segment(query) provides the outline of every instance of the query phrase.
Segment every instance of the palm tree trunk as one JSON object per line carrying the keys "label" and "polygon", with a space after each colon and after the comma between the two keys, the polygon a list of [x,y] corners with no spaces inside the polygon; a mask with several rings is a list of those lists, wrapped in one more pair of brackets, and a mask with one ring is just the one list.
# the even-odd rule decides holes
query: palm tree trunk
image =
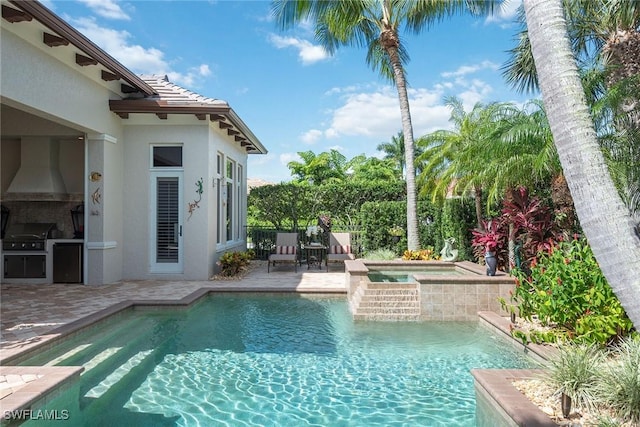
{"label": "palm tree trunk", "polygon": [[482,210],[482,188],[479,184],[474,187],[474,194],[475,210],[478,230],[482,230],[484,229],[482,222],[483,217]]}
{"label": "palm tree trunk", "polygon": [[415,165],[414,158],[415,148],[410,110],[405,75],[401,60],[398,52],[399,42],[398,36],[389,24],[389,20],[391,8],[390,0],[385,0],[383,7],[383,16],[382,21],[385,26],[380,35],[380,43],[388,55],[392,66],[394,77],[394,81],[398,92],[405,149],[406,186],[407,194],[407,245],[409,250],[418,250],[420,247],[418,230],[417,211],[417,197],[415,175]]}
{"label": "palm tree trunk", "polygon": [[640,328],[640,251],[640,241],[633,231],[634,225],[629,213],[614,187],[598,144],[569,40],[561,0],[523,0],[530,42],[548,118],[560,159],[580,223],[605,277],[636,328]]}

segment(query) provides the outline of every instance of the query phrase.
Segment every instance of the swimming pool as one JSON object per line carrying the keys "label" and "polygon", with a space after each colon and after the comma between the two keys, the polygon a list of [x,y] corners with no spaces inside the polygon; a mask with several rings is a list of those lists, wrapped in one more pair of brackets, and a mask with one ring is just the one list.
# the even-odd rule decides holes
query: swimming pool
{"label": "swimming pool", "polygon": [[393,425],[475,426],[475,397],[472,377],[469,372],[471,368],[525,368],[534,363],[473,322],[354,322],[343,298],[310,298],[291,295],[223,295],[210,296],[189,310],[136,310],[99,329],[97,334],[81,334],[22,364],[85,365],[79,385],[53,401],[50,407],[70,411],[65,425],[208,426],[213,425],[280,426],[284,425],[345,426]]}

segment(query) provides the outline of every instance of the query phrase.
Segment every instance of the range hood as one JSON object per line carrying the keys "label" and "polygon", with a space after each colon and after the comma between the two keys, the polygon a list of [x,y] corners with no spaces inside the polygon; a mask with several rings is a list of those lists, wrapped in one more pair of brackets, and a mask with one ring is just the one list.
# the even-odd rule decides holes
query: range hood
{"label": "range hood", "polygon": [[59,142],[47,137],[21,137],[20,166],[3,197],[7,200],[18,200],[37,201],[41,200],[54,201],[63,201],[69,199],[65,185],[59,170],[59,160],[60,146]]}

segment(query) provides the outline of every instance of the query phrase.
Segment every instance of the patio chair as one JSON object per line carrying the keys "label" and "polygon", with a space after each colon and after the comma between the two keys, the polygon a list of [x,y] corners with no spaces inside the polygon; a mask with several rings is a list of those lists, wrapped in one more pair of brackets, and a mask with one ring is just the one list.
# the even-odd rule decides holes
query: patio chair
{"label": "patio chair", "polygon": [[329,262],[343,262],[346,260],[353,260],[355,257],[351,250],[351,238],[350,233],[329,233],[329,245],[327,250],[326,263],[326,269],[329,270]]}
{"label": "patio chair", "polygon": [[298,253],[298,233],[277,233],[274,252],[269,255],[268,264],[268,271],[269,273],[272,262],[275,267],[276,262],[292,262],[294,265],[294,269],[297,273]]}

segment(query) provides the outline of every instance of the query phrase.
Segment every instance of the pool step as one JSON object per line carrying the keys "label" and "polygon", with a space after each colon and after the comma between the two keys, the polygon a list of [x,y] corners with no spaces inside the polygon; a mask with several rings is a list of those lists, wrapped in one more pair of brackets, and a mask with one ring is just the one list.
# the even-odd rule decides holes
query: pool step
{"label": "pool step", "polygon": [[390,283],[383,286],[367,287],[359,286],[351,297],[350,305],[351,311],[355,320],[396,321],[415,321],[420,319],[420,297],[417,284],[407,283]]}

